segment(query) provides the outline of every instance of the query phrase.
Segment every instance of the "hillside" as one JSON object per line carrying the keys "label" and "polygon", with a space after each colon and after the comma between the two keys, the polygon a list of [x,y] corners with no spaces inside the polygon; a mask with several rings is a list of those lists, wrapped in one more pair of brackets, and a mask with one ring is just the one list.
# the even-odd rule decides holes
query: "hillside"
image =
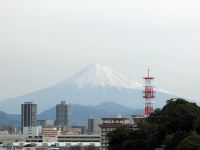
{"label": "hillside", "polygon": [[[71,105],[72,109],[72,125],[82,125],[87,126],[89,116],[90,117],[99,118],[112,117],[116,117],[118,113],[122,115],[122,117],[126,117],[131,118],[131,115],[134,114],[144,114],[144,110],[142,109],[138,109],[134,110],[130,108],[124,106],[113,102],[108,102],[95,106],[86,106],[74,104]],[[53,107],[45,111],[38,115],[38,119],[45,120],[55,120],[56,118],[56,107]]]}
{"label": "hillside", "polygon": [[4,112],[0,111],[0,127],[5,126],[13,126],[17,127],[18,131],[20,129],[21,125],[21,116],[18,114],[8,114]]}
{"label": "hillside", "polygon": [[[130,118],[132,114],[144,114],[144,110],[142,109],[137,109],[135,110],[113,102],[107,102],[99,105],[93,106],[86,106],[75,104],[71,104],[72,110],[72,125],[80,125],[87,126],[89,116],[90,117],[100,118],[109,117],[116,117],[119,112],[122,116],[123,117],[128,117]],[[0,126],[8,125],[18,127],[16,128],[20,129],[21,120],[21,116],[18,114],[14,115],[12,114],[8,114],[4,112],[0,111]],[[51,108],[47,110],[46,110],[38,115],[38,120],[56,120],[56,108],[55,106]]]}
{"label": "hillside", "polygon": [[[35,102],[38,106],[38,114],[54,106],[59,103],[63,100],[67,100],[70,103],[82,105],[86,106],[89,105],[97,105],[102,103],[111,101],[134,109],[144,109],[144,99],[142,98],[143,84],[139,83],[139,82],[127,79],[126,77],[106,66],[96,65],[91,65],[78,72],[74,75],[59,83],[53,86],[46,88],[11,99],[0,101],[0,110],[9,113],[20,113],[21,104],[25,102],[30,101]],[[177,96],[172,95],[165,91],[158,88],[156,94],[155,102],[154,107],[155,108],[164,106],[166,99],[173,98]]]}

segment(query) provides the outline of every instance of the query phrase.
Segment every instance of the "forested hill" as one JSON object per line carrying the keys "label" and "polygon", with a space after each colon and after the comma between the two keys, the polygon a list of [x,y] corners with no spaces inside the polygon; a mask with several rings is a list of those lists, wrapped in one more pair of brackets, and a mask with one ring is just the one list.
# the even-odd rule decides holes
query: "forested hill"
{"label": "forested hill", "polygon": [[109,141],[109,149],[116,150],[132,149],[143,150],[153,150],[161,147],[167,150],[200,150],[200,107],[195,104],[182,99],[172,99],[167,101],[167,104],[161,109],[156,109],[150,116],[146,118],[145,122],[140,124],[138,130],[131,130],[125,127],[117,129],[112,132],[108,135]]}

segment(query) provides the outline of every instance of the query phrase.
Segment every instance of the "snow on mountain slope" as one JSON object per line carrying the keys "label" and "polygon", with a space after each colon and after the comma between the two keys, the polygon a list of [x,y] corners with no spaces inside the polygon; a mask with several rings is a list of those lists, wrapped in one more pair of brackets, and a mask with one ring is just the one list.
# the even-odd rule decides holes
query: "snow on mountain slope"
{"label": "snow on mountain slope", "polygon": [[[73,84],[77,86],[79,88],[87,87],[89,86],[92,88],[103,87],[107,87],[107,86],[111,87],[115,87],[119,89],[121,88],[134,89],[144,89],[144,85],[136,81],[127,79],[126,77],[110,68],[104,65],[94,64],[92,64],[78,72],[74,75],[62,82],[58,84],[58,85],[62,87],[67,85],[69,84]],[[172,94],[172,93],[166,90],[159,88],[155,88],[155,91],[158,91],[163,93]]]}
{"label": "snow on mountain slope", "polygon": [[[97,105],[106,102],[110,101],[115,102],[119,104],[133,108],[133,109],[142,108],[144,107],[143,93],[142,92],[144,88],[142,84],[138,82],[128,79],[122,75],[115,71],[114,71],[108,67],[99,65],[91,65],[80,71],[71,77],[53,86],[46,88],[30,93],[14,98],[5,100],[0,102],[0,109],[8,113],[20,113],[20,105],[28,101],[32,101],[38,104],[38,113],[39,113],[54,106],[59,103],[63,100],[68,100],[69,103],[85,105]],[[155,97],[155,103],[154,107],[157,108],[164,106],[166,100],[177,97],[173,95],[166,92],[155,92],[156,99]]]}
{"label": "snow on mountain slope", "polygon": [[94,88],[99,86],[104,87],[108,86],[113,87],[121,88],[136,89],[142,89],[143,87],[143,85],[141,83],[131,80],[128,79],[119,73],[106,66],[95,64],[96,65],[91,65],[82,70],[66,80],[59,85],[63,86],[67,84],[74,84],[78,86],[78,88],[83,88],[83,87],[88,85]]}

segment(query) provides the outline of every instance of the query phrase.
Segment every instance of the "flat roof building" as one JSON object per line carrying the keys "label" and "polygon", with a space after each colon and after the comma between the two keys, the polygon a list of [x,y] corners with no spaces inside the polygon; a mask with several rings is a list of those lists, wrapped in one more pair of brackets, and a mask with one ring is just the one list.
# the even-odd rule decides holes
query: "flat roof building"
{"label": "flat roof building", "polygon": [[101,118],[102,120],[102,124],[98,126],[100,126],[101,136],[101,150],[107,150],[108,142],[107,138],[106,137],[107,133],[111,131],[115,130],[115,129],[120,127],[123,126],[131,127],[130,120],[129,118]]}
{"label": "flat roof building", "polygon": [[145,120],[145,116],[143,115],[132,115],[133,124],[135,125],[139,125],[138,124],[143,122]]}
{"label": "flat roof building", "polygon": [[62,101],[61,103],[56,105],[56,123],[57,127],[58,127],[62,129],[62,131],[71,131],[71,106],[70,104],[66,104],[66,101]]}
{"label": "flat roof building", "polygon": [[23,127],[26,127],[37,126],[37,104],[34,104],[34,102],[25,102],[25,103],[21,105],[21,130],[23,133]]}
{"label": "flat roof building", "polygon": [[100,123],[100,119],[94,118],[88,118],[88,134],[100,134],[100,129],[99,125]]}
{"label": "flat roof building", "polygon": [[43,127],[43,142],[53,142],[57,141],[57,136],[61,134],[61,132],[58,128],[57,130],[57,127]]}
{"label": "flat roof building", "polygon": [[90,143],[94,143],[99,142],[100,144],[100,135],[58,135],[58,142],[77,142],[84,143],[82,142]]}

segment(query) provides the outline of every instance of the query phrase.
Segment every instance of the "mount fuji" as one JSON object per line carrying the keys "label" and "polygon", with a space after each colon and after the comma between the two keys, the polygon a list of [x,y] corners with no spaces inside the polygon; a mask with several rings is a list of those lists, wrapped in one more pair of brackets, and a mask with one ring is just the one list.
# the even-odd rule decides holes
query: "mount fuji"
{"label": "mount fuji", "polygon": [[[95,64],[96,65],[91,65],[85,68],[78,72],[74,75],[59,83],[50,87],[34,92],[30,93],[14,98],[0,101],[0,110],[9,113],[20,113],[20,107],[24,102],[31,101],[35,102],[38,106],[38,114],[54,106],[64,100],[72,104],[86,105],[98,105],[102,103],[108,102],[114,102],[128,107],[134,109],[139,109],[144,108],[144,101],[142,97],[142,90],[144,89],[143,84],[136,81],[130,80],[125,77],[119,73],[106,66]],[[163,107],[167,99],[177,97],[164,90],[157,89],[154,107],[158,108]]]}

